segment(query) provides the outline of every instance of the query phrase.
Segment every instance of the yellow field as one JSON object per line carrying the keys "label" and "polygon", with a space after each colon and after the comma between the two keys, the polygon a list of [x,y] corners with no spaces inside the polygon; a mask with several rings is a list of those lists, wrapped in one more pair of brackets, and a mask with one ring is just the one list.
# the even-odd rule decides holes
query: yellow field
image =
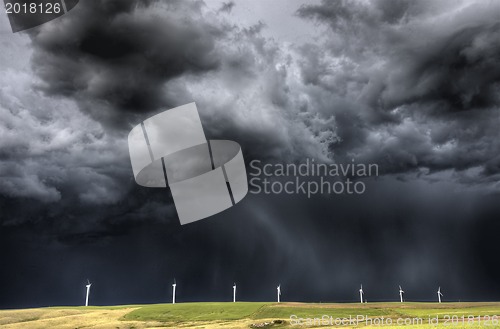
{"label": "yellow field", "polygon": [[119,319],[134,309],[128,308],[112,310],[106,309],[92,309],[86,310],[81,308],[69,309],[56,309],[46,308],[44,309],[35,309],[4,311],[0,311],[0,328],[22,329],[51,328],[71,329],[82,328],[149,328],[142,323],[137,324],[132,321],[125,323]]}
{"label": "yellow field", "polygon": [[0,311],[0,328],[4,329],[43,329],[47,328],[67,329],[84,328],[107,329],[113,329],[178,328],[204,328],[208,329],[213,328],[249,328],[255,321],[249,319],[237,320],[229,322],[225,321],[201,321],[193,322],[187,321],[182,323],[167,323],[155,321],[137,321],[123,320],[122,317],[136,308],[127,308],[111,310],[107,309],[91,309],[87,310],[80,308],[76,309],[36,309],[5,311]]}

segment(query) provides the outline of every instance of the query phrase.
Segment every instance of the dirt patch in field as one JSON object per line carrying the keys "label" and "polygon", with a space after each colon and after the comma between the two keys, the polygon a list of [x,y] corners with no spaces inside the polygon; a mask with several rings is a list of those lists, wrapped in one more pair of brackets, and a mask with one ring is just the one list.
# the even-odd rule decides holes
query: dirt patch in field
{"label": "dirt patch in field", "polygon": [[70,309],[42,309],[24,310],[0,311],[0,324],[3,329],[34,329],[49,328],[66,329],[85,328],[106,329],[110,328],[117,329],[128,329],[137,328],[135,329],[149,328],[146,326],[157,326],[161,323],[154,323],[130,321],[120,321],[121,317],[136,308],[125,308],[123,309],[97,309],[82,310]]}

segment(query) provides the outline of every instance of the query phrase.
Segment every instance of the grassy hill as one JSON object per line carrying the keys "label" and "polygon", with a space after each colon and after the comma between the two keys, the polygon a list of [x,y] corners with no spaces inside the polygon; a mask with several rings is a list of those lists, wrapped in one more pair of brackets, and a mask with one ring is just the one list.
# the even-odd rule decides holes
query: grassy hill
{"label": "grassy hill", "polygon": [[64,329],[87,328],[137,329],[144,328],[265,328],[309,328],[313,327],[330,328],[386,328],[390,329],[465,328],[500,328],[500,303],[386,303],[352,304],[267,303],[240,302],[236,303],[184,303],[174,304],[132,305],[105,307],[58,307],[0,311],[0,328],[25,329],[59,328]]}

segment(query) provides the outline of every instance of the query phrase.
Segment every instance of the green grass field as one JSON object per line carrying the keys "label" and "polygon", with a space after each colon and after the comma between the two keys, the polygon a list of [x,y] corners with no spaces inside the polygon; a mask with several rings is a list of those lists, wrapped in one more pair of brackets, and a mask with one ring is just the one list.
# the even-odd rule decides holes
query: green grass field
{"label": "green grass field", "polygon": [[105,307],[57,307],[17,310],[0,310],[0,328],[23,329],[61,328],[65,329],[96,328],[129,329],[156,328],[235,328],[368,328],[407,329],[448,328],[500,328],[500,303],[385,303],[355,304],[265,303],[240,302],[236,303],[180,303],[176,304],[132,305]]}

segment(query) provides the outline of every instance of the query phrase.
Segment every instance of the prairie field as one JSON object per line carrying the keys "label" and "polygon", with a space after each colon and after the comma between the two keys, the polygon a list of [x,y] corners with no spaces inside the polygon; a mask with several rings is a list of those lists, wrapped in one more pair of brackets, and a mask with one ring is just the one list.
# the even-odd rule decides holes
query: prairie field
{"label": "prairie field", "polygon": [[201,329],[226,328],[384,328],[392,329],[469,328],[500,328],[500,303],[373,303],[365,304],[343,303],[282,303],[246,302],[228,303],[205,302],[193,303],[107,306],[73,307],[55,307],[14,310],[0,310],[0,328],[11,329],[35,329],[54,328],[69,329],[92,328],[131,329],[154,328],[197,328]]}

